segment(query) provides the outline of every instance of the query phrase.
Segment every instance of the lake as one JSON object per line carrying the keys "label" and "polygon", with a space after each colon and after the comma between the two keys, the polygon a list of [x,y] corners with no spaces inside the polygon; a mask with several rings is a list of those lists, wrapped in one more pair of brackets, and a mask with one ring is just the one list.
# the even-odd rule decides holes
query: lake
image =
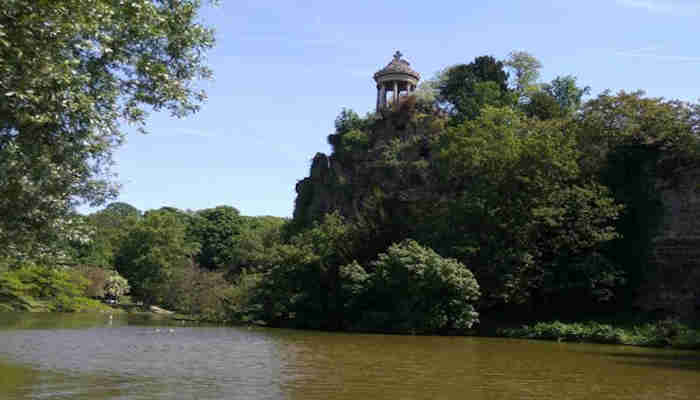
{"label": "lake", "polygon": [[104,314],[41,314],[13,313],[0,315],[0,398],[7,399],[320,399],[328,400],[443,399],[495,400],[500,399],[700,399],[700,353],[696,352],[607,345],[577,344],[489,338],[412,336],[335,333],[240,327],[194,326],[136,316],[115,316],[112,321]]}

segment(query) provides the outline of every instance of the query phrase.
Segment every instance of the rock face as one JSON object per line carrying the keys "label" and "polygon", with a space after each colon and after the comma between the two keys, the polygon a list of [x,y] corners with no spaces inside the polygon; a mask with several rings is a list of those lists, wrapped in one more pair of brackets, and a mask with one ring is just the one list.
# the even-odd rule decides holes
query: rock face
{"label": "rock face", "polygon": [[660,226],[652,241],[650,270],[647,275],[646,284],[640,294],[638,301],[640,306],[647,311],[659,311],[685,316],[700,315],[700,168],[692,168],[678,171],[673,181],[659,180],[656,185],[660,195],[664,210]]}
{"label": "rock face", "polygon": [[379,200],[384,204],[395,204],[393,211],[402,209],[401,205],[429,200],[438,195],[431,180],[430,166],[432,162],[430,142],[443,130],[446,119],[442,116],[416,113],[409,110],[401,109],[394,112],[386,111],[387,115],[372,122],[365,132],[355,131],[329,136],[329,142],[335,147],[331,157],[318,152],[313,159],[309,176],[298,182],[296,186],[297,197],[295,202],[294,221],[306,227],[327,213],[337,211],[342,215],[353,219],[370,212]]}

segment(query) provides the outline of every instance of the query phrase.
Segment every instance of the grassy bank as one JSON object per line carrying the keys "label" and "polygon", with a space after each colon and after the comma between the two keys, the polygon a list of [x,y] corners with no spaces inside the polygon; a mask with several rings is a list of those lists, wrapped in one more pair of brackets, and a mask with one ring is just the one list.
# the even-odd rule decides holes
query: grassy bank
{"label": "grassy bank", "polygon": [[501,328],[495,330],[496,335],[502,337],[547,340],[554,340],[562,342],[584,342],[659,347],[668,347],[688,349],[700,349],[700,329],[674,320],[663,320],[641,324],[616,326],[611,324],[594,321],[576,322],[563,322],[559,321],[547,322],[540,322],[515,328]]}

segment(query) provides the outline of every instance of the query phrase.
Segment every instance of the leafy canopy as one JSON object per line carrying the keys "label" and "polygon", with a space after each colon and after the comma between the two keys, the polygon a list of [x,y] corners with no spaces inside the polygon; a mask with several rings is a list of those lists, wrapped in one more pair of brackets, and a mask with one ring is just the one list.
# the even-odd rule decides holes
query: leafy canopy
{"label": "leafy canopy", "polygon": [[72,207],[80,203],[98,204],[116,193],[116,186],[110,182],[111,151],[124,139],[123,123],[137,124],[142,130],[148,109],[169,111],[173,116],[184,116],[197,110],[205,95],[196,87],[197,80],[210,77],[210,71],[204,64],[205,51],[213,45],[213,32],[196,21],[201,0],[133,0],[125,1],[97,0],[86,3],[80,0],[5,0],[0,8],[0,178],[0,242],[7,244],[0,251],[12,251],[29,243],[52,240],[50,232],[56,230]]}

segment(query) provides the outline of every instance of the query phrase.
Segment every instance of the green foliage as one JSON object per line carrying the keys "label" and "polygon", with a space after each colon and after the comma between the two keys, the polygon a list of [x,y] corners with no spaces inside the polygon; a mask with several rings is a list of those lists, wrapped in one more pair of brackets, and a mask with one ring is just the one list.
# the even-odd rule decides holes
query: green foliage
{"label": "green foliage", "polygon": [[106,280],[104,285],[104,289],[105,295],[109,296],[113,298],[118,299],[123,296],[130,292],[130,288],[127,279],[123,277],[117,273],[113,272]]}
{"label": "green foliage", "polygon": [[335,122],[335,133],[341,135],[353,130],[361,130],[365,127],[365,123],[361,117],[357,113],[350,109],[343,108],[340,114],[336,117]]}
{"label": "green foliage", "polygon": [[255,319],[263,316],[263,304],[257,301],[256,295],[261,283],[262,277],[262,273],[250,273],[243,271],[238,277],[236,282],[225,291],[222,299],[226,312],[227,319],[234,322],[243,323],[264,323],[264,321]]}
{"label": "green foliage", "polygon": [[582,112],[577,116],[576,135],[581,154],[582,170],[610,188],[617,202],[626,206],[616,226],[621,237],[607,245],[604,254],[623,267],[627,277],[629,296],[633,296],[637,288],[646,280],[656,279],[650,272],[649,263],[652,240],[660,227],[661,218],[665,212],[657,185],[661,180],[672,187],[680,169],[698,164],[700,144],[696,133],[700,131],[700,113],[697,105],[676,101],[644,97],[642,92],[612,94],[606,92],[582,106]]}
{"label": "green foliage", "polygon": [[276,324],[285,320],[290,321],[297,326],[315,328],[338,328],[342,325],[345,300],[343,296],[341,266],[351,262],[354,240],[352,228],[336,213],[326,215],[321,222],[293,237],[288,245],[280,245],[273,249],[276,260],[273,267],[264,275],[260,290],[264,300],[263,315],[258,318]]}
{"label": "green foliage", "polygon": [[482,56],[475,59],[472,63],[456,65],[445,70],[438,79],[437,87],[438,93],[437,100],[451,115],[454,122],[456,123],[475,118],[479,115],[482,107],[487,106],[502,106],[514,104],[515,98],[508,88],[508,74],[504,69],[504,64],[490,56]]}
{"label": "green foliage", "polygon": [[479,319],[474,307],[480,296],[479,287],[471,272],[463,265],[456,260],[443,258],[429,248],[422,247],[415,241],[407,240],[387,248],[386,253],[380,254],[377,260],[371,263],[371,277],[359,279],[367,281],[365,302],[371,302],[367,307],[361,326],[389,331],[434,332],[456,329],[469,329]]}
{"label": "green foliage", "polygon": [[623,343],[624,331],[619,328],[613,328],[611,325],[594,322],[580,323],[566,323],[555,321],[550,323],[544,322],[537,323],[532,326],[524,326],[520,328],[510,329],[504,329],[499,332],[502,336],[535,339],[582,342],[586,341],[590,342],[618,344]]}
{"label": "green foliage", "polygon": [[31,264],[24,264],[17,268],[0,273],[0,303],[5,310],[30,310],[61,311],[82,311],[92,309],[100,309],[99,303],[85,297],[88,282],[86,278],[75,270],[63,268],[53,268]]}
{"label": "green foliage", "polygon": [[500,329],[497,334],[507,337],[563,341],[570,342],[588,342],[659,347],[668,346],[682,348],[700,348],[700,331],[674,320],[662,320],[656,322],[626,327],[618,327],[593,321],[574,323],[566,323],[558,321],[550,322],[540,322],[530,326],[525,325],[520,328]]}
{"label": "green foliage", "polygon": [[673,157],[663,157],[656,166],[656,172],[660,178],[672,178],[678,168],[692,164],[700,158],[700,143],[696,135],[700,130],[700,106],[679,101],[668,101],[661,98],[647,98],[642,91],[630,93],[621,92],[616,95],[606,92],[586,103],[577,119],[576,135],[585,158],[585,168],[593,173],[598,173],[608,167],[606,160],[612,150],[622,147],[638,147],[663,150]]}
{"label": "green foliage", "polygon": [[253,303],[256,307],[250,305],[244,306],[253,312],[246,319],[263,321],[271,326],[289,325],[306,328],[319,328],[324,325],[326,317],[323,313],[321,306],[321,274],[318,255],[314,254],[310,246],[300,243],[296,245],[279,245],[272,250],[277,261],[273,267],[269,268],[261,278],[260,283],[255,287]]}
{"label": "green foliage", "polygon": [[509,58],[505,61],[504,65],[513,71],[512,76],[514,80],[513,86],[515,91],[519,94],[521,98],[537,90],[537,83],[542,65],[540,61],[530,54],[524,51],[514,51],[509,54]]}
{"label": "green foliage", "polygon": [[228,319],[225,303],[225,298],[231,285],[224,278],[224,273],[210,271],[198,268],[193,265],[188,265],[181,268],[174,269],[168,277],[165,286],[168,288],[164,291],[160,304],[169,309],[185,314],[195,316],[199,319],[211,321],[223,321]]}
{"label": "green foliage", "polygon": [[[600,245],[615,238],[614,223],[622,207],[615,204],[608,190],[599,184],[583,179],[578,162],[580,156],[575,137],[567,133],[567,124],[555,121],[547,122],[524,119],[511,109],[485,108],[479,118],[448,130],[437,147],[441,178],[451,190],[462,194],[445,204],[445,212],[439,211],[432,223],[437,223],[421,229],[429,232],[428,240],[436,248],[465,261],[476,274],[485,294],[493,300],[524,302],[542,288],[543,278],[562,273],[584,279],[576,284],[582,287],[598,287],[598,278],[607,280],[609,274],[618,274],[613,265],[606,263],[597,264],[608,268],[593,274],[571,274],[565,271],[573,265],[572,260],[585,258]],[[565,289],[555,286],[546,288],[549,292]]]}
{"label": "green foliage", "polygon": [[283,237],[288,224],[288,220],[284,218],[268,216],[263,216],[253,217],[243,216],[240,234],[238,236],[235,244],[230,250],[235,261],[228,270],[228,274],[234,276],[243,271],[247,270],[251,271],[258,270],[263,271],[271,265],[272,259],[270,249],[283,242]]}
{"label": "green foliage", "polygon": [[146,214],[128,233],[124,238],[116,254],[115,263],[117,271],[127,279],[131,285],[133,297],[147,304],[159,304],[165,299],[169,292],[168,282],[171,276],[178,270],[186,267],[191,264],[192,258],[197,252],[199,247],[197,243],[188,242],[186,236],[186,225],[176,214],[166,211],[153,211]]}
{"label": "green foliage", "polygon": [[147,109],[166,110],[179,117],[196,111],[205,97],[195,85],[196,80],[210,76],[210,70],[203,65],[205,53],[213,44],[213,32],[198,22],[199,0],[131,0],[127,2],[96,0],[87,5],[81,0],[42,1],[28,0],[5,0],[0,8],[0,174],[0,242],[5,244],[0,251],[11,250],[52,242],[50,233],[60,228],[62,221],[77,203],[99,204],[116,193],[116,186],[108,181],[112,150],[123,140],[125,122],[144,125]]}
{"label": "green foliage", "polygon": [[75,252],[75,258],[78,263],[91,267],[106,269],[113,269],[115,253],[129,230],[135,226],[141,217],[141,212],[131,205],[124,203],[111,203],[105,208],[86,217],[85,224],[88,231],[88,240],[78,241],[73,241],[72,246]]}
{"label": "green foliage", "polygon": [[520,105],[520,107],[526,115],[531,118],[537,117],[541,120],[548,120],[566,117],[566,112],[559,103],[555,97],[543,91],[539,91],[530,94],[528,97],[528,101]]}
{"label": "green foliage", "polygon": [[101,212],[102,214],[111,216],[124,218],[133,217],[137,218],[141,216],[141,211],[135,207],[127,203],[121,202],[114,202],[107,205]]}
{"label": "green foliage", "polygon": [[566,114],[570,114],[580,109],[582,102],[583,96],[590,94],[590,87],[587,86],[582,88],[576,85],[577,78],[571,75],[567,75],[565,76],[558,76],[549,83],[542,86],[543,91],[554,99],[563,111]]}
{"label": "green foliage", "polygon": [[368,149],[369,141],[368,133],[376,119],[376,115],[369,114],[363,118],[353,111],[349,109],[344,108],[335,120],[335,132],[328,136],[328,142],[337,154],[346,155],[351,155]]}
{"label": "green foliage", "polygon": [[220,270],[228,268],[237,262],[235,251],[242,228],[243,220],[236,208],[228,206],[219,206],[214,208],[201,210],[196,213],[196,217],[192,219],[188,231],[190,239],[199,243],[201,248],[195,259],[200,266],[212,270]]}
{"label": "green foliage", "polygon": [[367,133],[357,130],[352,130],[345,133],[342,137],[343,152],[361,152],[368,149],[369,139]]}

